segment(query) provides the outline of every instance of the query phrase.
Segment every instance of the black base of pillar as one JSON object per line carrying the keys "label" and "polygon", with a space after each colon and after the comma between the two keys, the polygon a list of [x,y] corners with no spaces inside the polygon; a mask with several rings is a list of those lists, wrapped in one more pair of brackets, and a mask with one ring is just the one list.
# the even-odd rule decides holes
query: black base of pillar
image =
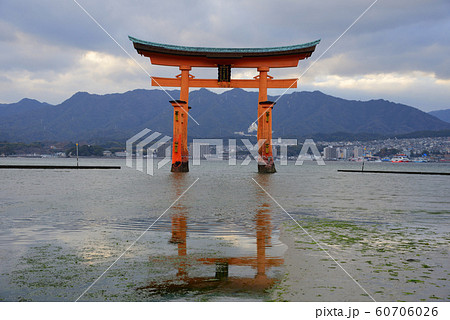
{"label": "black base of pillar", "polygon": [[226,280],[228,277],[229,271],[229,267],[228,262],[216,262],[216,268],[215,279],[220,280]]}
{"label": "black base of pillar", "polygon": [[189,167],[188,162],[182,162],[176,161],[178,162],[172,163],[171,172],[189,172]]}
{"label": "black base of pillar", "polygon": [[272,163],[266,165],[260,164],[258,164],[258,173],[276,173],[275,165],[272,161]]}

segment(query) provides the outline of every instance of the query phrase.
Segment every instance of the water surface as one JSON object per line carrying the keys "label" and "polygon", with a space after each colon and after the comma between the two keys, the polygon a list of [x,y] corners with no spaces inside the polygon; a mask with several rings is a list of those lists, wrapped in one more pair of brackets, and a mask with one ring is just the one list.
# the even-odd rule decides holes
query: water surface
{"label": "water surface", "polygon": [[[191,172],[184,174],[171,174],[167,166],[150,176],[126,167],[123,160],[81,159],[83,165],[123,165],[121,170],[0,170],[0,299],[4,301],[75,301],[122,253],[126,252],[114,265],[80,300],[89,301],[250,301],[272,300],[271,291],[285,275],[284,256],[287,247],[279,239],[280,226],[292,220],[267,194],[265,190],[298,221],[309,219],[343,221],[363,226],[377,226],[381,231],[399,227],[426,230],[413,235],[419,239],[431,238],[441,243],[439,254],[430,255],[448,273],[448,262],[442,259],[448,252],[449,236],[450,180],[448,176],[352,174],[338,173],[337,168],[358,168],[358,163],[331,162],[324,166],[306,162],[303,166],[277,166],[278,172],[273,175],[258,175],[255,162],[245,166],[228,166],[226,161],[203,161],[201,166],[191,166]],[[25,159],[3,158],[0,163],[72,164],[75,159]],[[443,164],[400,164],[402,170],[450,172],[450,166]],[[399,164],[366,164],[364,168],[396,170]],[[190,189],[177,201],[180,196],[191,185]],[[157,222],[145,232],[158,218]]]}

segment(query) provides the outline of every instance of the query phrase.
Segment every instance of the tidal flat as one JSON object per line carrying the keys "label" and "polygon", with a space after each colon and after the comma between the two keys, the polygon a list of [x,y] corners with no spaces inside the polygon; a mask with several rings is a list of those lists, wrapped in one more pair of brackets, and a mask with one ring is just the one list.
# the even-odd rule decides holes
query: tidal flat
{"label": "tidal flat", "polygon": [[[371,297],[378,301],[449,301],[450,198],[450,180],[445,176],[350,174],[336,172],[341,168],[356,168],[359,164],[334,162],[320,167],[314,162],[295,167],[293,163],[277,167],[277,173],[272,175],[258,175],[256,166],[229,166],[226,161],[206,161],[182,175],[174,175],[165,167],[151,176],[125,166],[123,160],[83,159],[85,165],[122,165],[122,170],[1,170],[0,199],[0,301],[150,301],[371,301]],[[48,164],[71,164],[71,159],[6,159],[1,163]],[[450,172],[450,166],[442,164],[406,164],[402,169],[421,171],[425,170]],[[366,164],[367,169],[394,169],[394,164]],[[192,185],[182,198],[178,197]]]}
{"label": "tidal flat", "polygon": [[433,230],[427,227],[418,227],[390,226],[375,224],[357,224],[353,222],[305,218],[294,223],[288,222],[283,224],[281,240],[289,246],[285,254],[286,268],[284,278],[273,288],[272,299],[278,301],[372,301],[372,297],[377,301],[450,301],[449,280],[450,282],[449,255],[450,232],[438,236]]}

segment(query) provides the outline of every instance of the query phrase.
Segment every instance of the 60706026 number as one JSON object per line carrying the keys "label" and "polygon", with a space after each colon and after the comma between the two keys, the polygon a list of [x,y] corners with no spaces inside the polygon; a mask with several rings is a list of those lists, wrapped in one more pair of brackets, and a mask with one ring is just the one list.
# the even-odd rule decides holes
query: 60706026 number
{"label": "60706026 number", "polygon": [[431,308],[427,307],[407,307],[409,308],[403,307],[377,307],[375,312],[376,316],[386,316],[384,317],[393,316],[391,317],[400,316],[416,316],[421,317],[419,316],[427,317],[432,316],[434,317],[438,315],[438,308],[436,307]]}

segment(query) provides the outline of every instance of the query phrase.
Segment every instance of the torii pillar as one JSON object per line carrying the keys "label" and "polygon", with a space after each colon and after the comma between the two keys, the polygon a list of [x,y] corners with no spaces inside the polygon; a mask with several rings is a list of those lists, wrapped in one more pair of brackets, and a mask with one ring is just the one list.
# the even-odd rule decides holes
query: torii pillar
{"label": "torii pillar", "polygon": [[188,160],[189,156],[187,134],[188,112],[190,108],[188,104],[189,96],[189,72],[192,68],[188,66],[180,66],[181,73],[180,78],[181,76],[180,100],[170,101],[173,107],[173,133],[172,156],[172,163],[171,172],[189,172],[189,167]]}
{"label": "torii pillar", "polygon": [[276,171],[273,159],[272,144],[272,111],[275,103],[267,100],[267,88],[269,67],[258,67],[259,75],[259,87],[258,120],[258,128],[257,132],[258,146],[258,173],[275,173]]}

